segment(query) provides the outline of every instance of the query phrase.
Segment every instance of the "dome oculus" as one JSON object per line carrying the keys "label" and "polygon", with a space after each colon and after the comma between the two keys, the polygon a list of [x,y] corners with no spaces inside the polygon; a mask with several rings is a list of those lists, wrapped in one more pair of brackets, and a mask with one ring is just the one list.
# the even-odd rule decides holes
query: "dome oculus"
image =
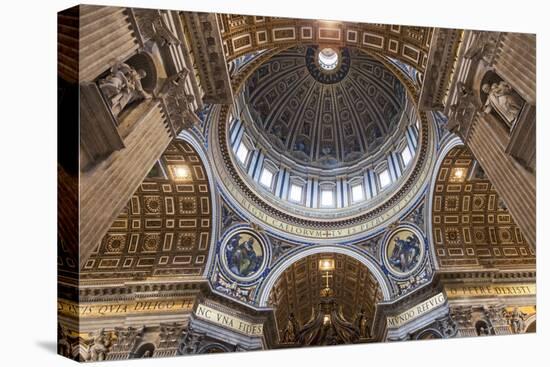
{"label": "dome oculus", "polygon": [[318,56],[319,66],[323,69],[328,71],[333,70],[338,66],[339,60],[339,55],[334,49],[330,48],[324,48],[318,52]]}

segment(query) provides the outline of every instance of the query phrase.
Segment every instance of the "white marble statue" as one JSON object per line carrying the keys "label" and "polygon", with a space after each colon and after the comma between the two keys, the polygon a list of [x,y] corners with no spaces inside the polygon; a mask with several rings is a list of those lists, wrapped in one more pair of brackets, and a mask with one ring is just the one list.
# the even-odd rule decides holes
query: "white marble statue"
{"label": "white marble statue", "polygon": [[523,103],[521,99],[507,82],[503,81],[499,83],[494,83],[490,85],[486,83],[482,87],[482,91],[488,95],[487,100],[484,106],[484,112],[489,113],[494,110],[502,117],[509,126],[512,126],[517,119],[521,110]]}
{"label": "white marble statue", "polygon": [[141,69],[137,71],[126,63],[117,63],[112,67],[108,76],[99,81],[99,87],[107,100],[114,116],[118,116],[128,104],[136,100],[146,98],[150,98],[150,95],[144,91],[140,80],[146,77],[146,72]]}

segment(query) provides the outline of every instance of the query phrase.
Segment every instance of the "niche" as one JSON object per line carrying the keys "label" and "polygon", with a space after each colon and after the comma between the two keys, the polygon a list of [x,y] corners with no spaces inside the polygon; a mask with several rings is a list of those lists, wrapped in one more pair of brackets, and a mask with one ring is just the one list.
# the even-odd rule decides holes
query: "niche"
{"label": "niche", "polygon": [[152,357],[155,350],[155,348],[154,344],[150,343],[145,343],[140,346],[133,354],[133,358],[139,359],[144,358],[150,358]]}
{"label": "niche", "polygon": [[481,336],[494,335],[494,332],[487,322],[483,320],[480,320],[475,323],[475,328],[477,336]]}
{"label": "niche", "polygon": [[483,77],[480,84],[480,97],[484,112],[492,115],[499,121],[510,131],[519,118],[525,102],[521,97],[508,83],[504,81],[494,72],[488,71]]}

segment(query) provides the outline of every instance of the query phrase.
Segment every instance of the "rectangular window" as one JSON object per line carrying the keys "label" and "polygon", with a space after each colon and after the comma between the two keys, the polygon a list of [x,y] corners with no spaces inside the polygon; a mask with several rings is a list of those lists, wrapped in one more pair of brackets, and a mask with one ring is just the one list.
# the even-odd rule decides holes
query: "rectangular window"
{"label": "rectangular window", "polygon": [[301,202],[302,200],[302,192],[303,190],[301,186],[295,184],[291,184],[290,189],[289,195],[289,199],[295,202]]}
{"label": "rectangular window", "polygon": [[326,206],[324,207],[330,206],[334,206],[334,191],[329,189],[324,189],[326,190],[321,190],[321,206]]}
{"label": "rectangular window", "polygon": [[239,160],[242,164],[246,165],[247,160],[249,151],[245,144],[242,142],[241,141],[237,150],[236,155]]}
{"label": "rectangular window", "polygon": [[273,179],[273,174],[269,169],[265,168],[264,167],[261,174],[259,180],[260,184],[268,188],[271,188]]}
{"label": "rectangular window", "polygon": [[385,188],[387,186],[391,183],[391,180],[389,172],[386,168],[385,170],[380,173],[379,176],[380,186],[381,188]]}
{"label": "rectangular window", "polygon": [[361,184],[355,184],[357,185],[353,185],[351,190],[352,192],[352,201],[355,202],[362,201],[364,198],[364,194],[363,185]]}
{"label": "rectangular window", "polygon": [[404,166],[406,167],[412,158],[411,152],[408,146],[407,146],[400,152],[401,156]]}

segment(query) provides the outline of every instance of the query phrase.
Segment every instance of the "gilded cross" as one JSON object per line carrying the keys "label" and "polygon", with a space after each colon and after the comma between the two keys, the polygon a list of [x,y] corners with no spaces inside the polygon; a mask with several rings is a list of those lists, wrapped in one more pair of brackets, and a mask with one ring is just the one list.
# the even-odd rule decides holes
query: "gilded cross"
{"label": "gilded cross", "polygon": [[329,288],[329,279],[333,278],[332,274],[330,274],[327,270],[323,276],[322,274],[322,278],[326,280],[326,288]]}

